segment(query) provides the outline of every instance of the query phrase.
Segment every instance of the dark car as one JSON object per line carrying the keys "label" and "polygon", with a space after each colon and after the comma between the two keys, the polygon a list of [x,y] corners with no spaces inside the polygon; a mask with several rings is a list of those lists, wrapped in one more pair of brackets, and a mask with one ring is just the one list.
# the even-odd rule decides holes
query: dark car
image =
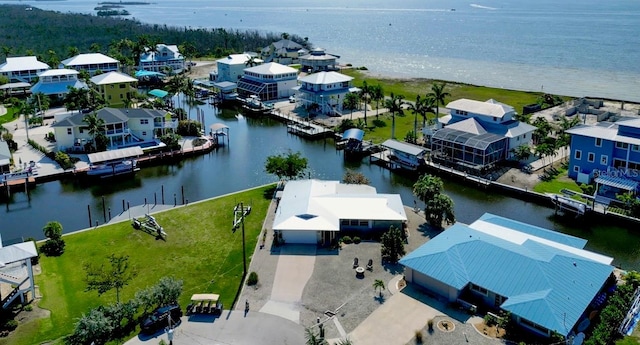
{"label": "dark car", "polygon": [[179,305],[170,305],[168,306],[160,307],[153,311],[153,313],[146,318],[141,322],[141,331],[144,333],[152,333],[166,327],[172,326],[178,323],[182,315],[182,311]]}

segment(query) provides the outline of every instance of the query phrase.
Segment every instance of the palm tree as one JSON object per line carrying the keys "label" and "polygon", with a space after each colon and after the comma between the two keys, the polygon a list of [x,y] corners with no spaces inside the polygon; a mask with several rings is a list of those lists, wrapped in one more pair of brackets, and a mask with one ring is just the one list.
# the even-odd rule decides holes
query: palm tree
{"label": "palm tree", "polygon": [[57,68],[60,63],[60,60],[56,52],[55,51],[50,49],[50,50],[47,51],[48,58],[47,59],[47,64],[53,68]]}
{"label": "palm tree", "polygon": [[439,107],[440,105],[444,106],[445,102],[445,98],[451,94],[449,93],[444,91],[444,89],[446,85],[446,83],[442,82],[444,83],[434,83],[431,88],[432,91],[427,95],[432,98],[433,98],[436,108],[436,119],[439,118]]}
{"label": "palm tree", "polygon": [[12,53],[13,49],[12,47],[2,45],[4,46],[1,47],[2,51],[3,56],[4,54],[5,59]]}
{"label": "palm tree", "polygon": [[77,55],[79,55],[80,52],[78,48],[74,46],[72,46],[67,48],[67,53],[68,57],[73,57]]}
{"label": "palm tree", "polygon": [[[426,127],[427,123],[427,113],[433,113],[435,114],[437,107],[437,106],[434,99],[428,95],[422,100],[424,102],[423,106],[421,110],[423,111],[421,114],[423,118],[423,128]],[[429,120],[429,125],[433,124],[432,120]]]}
{"label": "palm tree", "polygon": [[[425,109],[426,105],[426,98],[422,99],[420,95],[418,95],[417,94],[415,103],[409,103],[408,108],[414,115],[414,126],[413,131],[415,139],[417,140],[418,136],[417,135],[417,118],[418,114],[422,115],[424,119],[425,117],[426,119],[426,112],[429,110]],[[423,126],[424,128],[424,123]]]}
{"label": "palm tree", "polygon": [[353,345],[352,341],[347,337],[345,338],[340,340],[335,344],[338,345]]}
{"label": "palm tree", "polygon": [[310,328],[306,328],[305,331],[306,345],[324,345],[328,344],[326,341],[317,334]]}
{"label": "palm tree", "polygon": [[97,151],[97,140],[98,135],[103,133],[104,129],[105,123],[104,119],[98,117],[96,112],[92,112],[94,113],[88,114],[84,117],[82,121],[87,124],[88,130],[89,135],[92,135],[94,147]]}
{"label": "palm tree", "polygon": [[359,96],[357,93],[351,92],[346,94],[343,103],[343,107],[350,110],[350,117],[351,121],[352,119],[353,110],[357,108],[359,101]]}
{"label": "palm tree", "polygon": [[399,116],[404,113],[402,106],[405,104],[403,95],[395,95],[391,92],[390,98],[385,100],[385,107],[388,108],[392,115],[392,121],[391,138],[395,140],[395,118],[396,112]]}
{"label": "palm tree", "polygon": [[248,60],[245,62],[245,66],[249,67],[253,67],[254,66],[259,65],[259,62],[258,62],[256,57],[254,56],[249,56]]}
{"label": "palm tree", "polygon": [[539,116],[541,117],[537,117],[535,121],[533,122],[533,126],[537,127],[533,134],[534,134],[534,141],[536,144],[542,142],[548,136],[552,129],[552,127],[549,123],[545,117]]}
{"label": "palm tree", "polygon": [[367,121],[367,115],[368,101],[371,96],[372,87],[369,86],[365,80],[363,83],[360,93],[360,97],[364,102],[364,121],[366,127]]}
{"label": "palm tree", "polygon": [[515,148],[511,149],[511,151],[516,159],[519,161],[525,161],[529,159],[531,155],[531,148],[527,145],[522,145]]}
{"label": "palm tree", "polygon": [[382,280],[378,279],[376,279],[373,284],[374,291],[377,290],[379,290],[379,295],[381,299],[382,297],[382,291],[386,288],[384,283]]}
{"label": "palm tree", "polygon": [[379,102],[383,100],[384,98],[384,92],[382,87],[380,84],[376,84],[378,85],[371,86],[370,95],[371,99],[375,101],[376,103],[376,119],[378,119],[379,111]]}
{"label": "palm tree", "polygon": [[95,43],[92,43],[89,49],[92,53],[100,53],[101,49],[101,48],[100,44],[93,42]]}

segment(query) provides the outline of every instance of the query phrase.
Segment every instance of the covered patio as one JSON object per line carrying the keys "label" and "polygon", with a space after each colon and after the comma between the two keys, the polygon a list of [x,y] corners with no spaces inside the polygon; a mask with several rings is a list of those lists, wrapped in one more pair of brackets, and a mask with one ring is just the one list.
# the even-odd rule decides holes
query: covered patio
{"label": "covered patio", "polygon": [[638,188],[639,182],[621,177],[607,176],[600,176],[595,179],[596,187],[596,194],[595,192],[596,201],[601,202],[605,199],[612,201],[617,200],[617,195],[627,193],[636,194]]}

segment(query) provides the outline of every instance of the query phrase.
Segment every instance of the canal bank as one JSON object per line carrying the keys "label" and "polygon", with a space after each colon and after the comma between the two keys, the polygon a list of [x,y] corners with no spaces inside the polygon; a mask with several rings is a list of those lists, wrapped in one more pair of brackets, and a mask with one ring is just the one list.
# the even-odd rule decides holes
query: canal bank
{"label": "canal bank", "polygon": [[[123,201],[133,205],[142,205],[146,199],[149,203],[164,192],[166,204],[173,204],[174,197],[180,202],[184,191],[184,198],[191,202],[274,182],[277,177],[265,174],[264,165],[267,156],[289,151],[300,152],[309,159],[309,176],[320,179],[341,180],[347,168],[363,173],[380,193],[399,193],[405,205],[413,205],[412,188],[416,175],[392,172],[378,166],[369,164],[367,159],[352,161],[344,159],[342,152],[336,150],[332,140],[309,141],[288,133],[284,124],[269,118],[250,118],[228,110],[219,111],[210,105],[202,105],[207,123],[221,122],[230,127],[229,145],[215,149],[208,153],[171,163],[144,168],[130,178],[112,180],[105,184],[91,184],[71,179],[58,180],[40,184],[28,194],[16,192],[0,210],[0,233],[5,243],[27,237],[43,238],[42,227],[50,220],[61,221],[65,233],[86,228],[88,223],[87,209],[103,224],[103,213],[110,208],[114,214],[122,211]],[[615,257],[614,263],[625,269],[640,269],[640,234],[625,226],[618,226],[609,221],[575,219],[574,217],[555,216],[553,210],[545,205],[481,188],[444,175],[445,192],[454,200],[456,217],[459,221],[469,223],[488,212],[588,239],[587,249]]]}

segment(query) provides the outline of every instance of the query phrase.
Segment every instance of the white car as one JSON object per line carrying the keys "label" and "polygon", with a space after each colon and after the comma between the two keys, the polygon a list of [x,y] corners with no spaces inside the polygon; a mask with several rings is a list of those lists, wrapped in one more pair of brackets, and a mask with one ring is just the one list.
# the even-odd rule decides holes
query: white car
{"label": "white car", "polygon": [[294,103],[296,102],[295,95],[294,97],[293,95],[289,97],[289,103]]}

